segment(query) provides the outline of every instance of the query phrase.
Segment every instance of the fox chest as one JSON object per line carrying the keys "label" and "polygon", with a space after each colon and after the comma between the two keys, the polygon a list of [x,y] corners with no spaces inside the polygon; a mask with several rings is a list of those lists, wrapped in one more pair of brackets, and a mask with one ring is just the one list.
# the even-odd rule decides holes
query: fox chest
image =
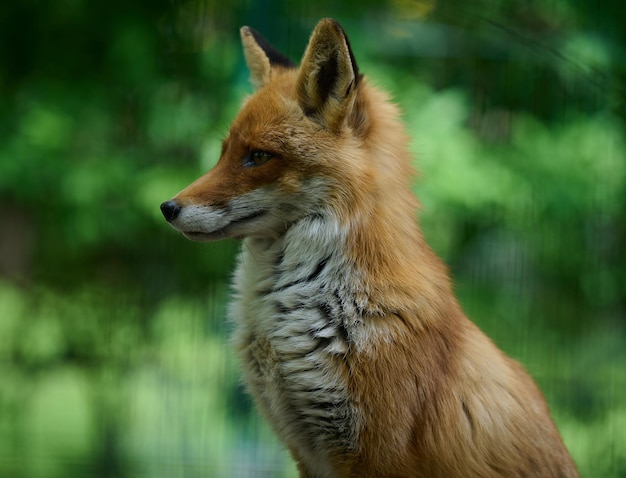
{"label": "fox chest", "polygon": [[306,460],[308,454],[313,461],[321,449],[332,453],[354,449],[357,433],[357,412],[348,394],[348,364],[351,333],[340,292],[329,287],[327,277],[324,273],[331,264],[323,258],[293,274],[282,274],[280,262],[272,262],[271,267],[259,268],[257,263],[240,265],[235,282],[236,296],[231,305],[230,314],[236,325],[234,339],[239,355],[244,380],[257,405],[269,421],[280,438]]}

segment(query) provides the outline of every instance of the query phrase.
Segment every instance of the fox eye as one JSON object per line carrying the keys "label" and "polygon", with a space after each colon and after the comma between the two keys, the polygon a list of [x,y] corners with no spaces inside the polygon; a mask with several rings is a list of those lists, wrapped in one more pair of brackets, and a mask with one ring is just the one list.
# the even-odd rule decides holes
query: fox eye
{"label": "fox eye", "polygon": [[243,167],[254,167],[259,166],[267,162],[273,158],[273,154],[266,151],[258,150],[251,151],[244,157],[243,162]]}

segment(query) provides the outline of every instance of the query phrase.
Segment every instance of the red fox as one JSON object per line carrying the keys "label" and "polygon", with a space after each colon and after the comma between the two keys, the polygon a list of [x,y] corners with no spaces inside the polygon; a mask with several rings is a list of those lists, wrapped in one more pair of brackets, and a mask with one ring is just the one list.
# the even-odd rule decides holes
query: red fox
{"label": "red fox", "polygon": [[243,48],[256,92],[245,101],[224,142],[217,166],[160,206],[167,221],[189,239],[201,242],[233,237],[243,241],[234,278],[234,296],[228,313],[235,324],[234,340],[245,382],[259,409],[294,457],[301,477],[575,477],[579,474],[559,435],[542,394],[522,367],[499,350],[463,313],[452,291],[446,268],[425,242],[416,220],[417,203],[410,186],[412,171],[408,142],[396,107],[360,73],[347,37],[338,22],[324,18],[314,29],[299,68],[272,47],[258,32],[245,26],[241,30]]}

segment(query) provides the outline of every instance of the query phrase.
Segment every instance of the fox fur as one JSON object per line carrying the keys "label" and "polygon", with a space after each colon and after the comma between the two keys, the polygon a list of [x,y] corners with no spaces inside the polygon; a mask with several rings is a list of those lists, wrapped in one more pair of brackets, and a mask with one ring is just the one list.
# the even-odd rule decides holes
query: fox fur
{"label": "fox fur", "polygon": [[360,74],[347,37],[337,21],[325,18],[315,28],[299,67],[271,47],[257,32],[245,26],[241,31],[244,52],[256,90],[244,103],[227,136],[217,166],[160,207],[171,225],[192,240],[243,239],[234,279],[234,296],[228,313],[235,325],[234,340],[247,387],[259,409],[292,454],[302,477],[576,477],[578,472],[559,435],[542,394],[522,367],[499,350],[464,314],[452,292],[448,271],[424,240],[416,219],[418,203],[411,190],[412,170],[407,138],[396,107]]}

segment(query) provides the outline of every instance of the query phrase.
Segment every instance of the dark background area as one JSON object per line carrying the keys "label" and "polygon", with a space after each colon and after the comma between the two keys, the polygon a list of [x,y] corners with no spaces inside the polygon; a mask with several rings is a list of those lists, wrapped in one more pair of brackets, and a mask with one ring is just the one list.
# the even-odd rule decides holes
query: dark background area
{"label": "dark background area", "polygon": [[345,28],[362,71],[400,104],[415,151],[416,191],[423,205],[419,220],[430,243],[450,266],[460,300],[469,316],[505,350],[526,365],[546,395],[563,436],[584,477],[626,477],[626,102],[626,8],[618,0],[469,1],[414,0],[310,1],[218,1],[22,0],[0,6],[0,266],[0,477],[226,477],[295,476],[294,467],[241,390],[223,315],[237,242],[195,244],[176,234],[160,216],[159,205],[216,163],[222,139],[244,96],[252,91],[239,42],[239,27],[247,24],[262,32],[274,45],[297,61],[316,22],[322,17],[336,17]]}

